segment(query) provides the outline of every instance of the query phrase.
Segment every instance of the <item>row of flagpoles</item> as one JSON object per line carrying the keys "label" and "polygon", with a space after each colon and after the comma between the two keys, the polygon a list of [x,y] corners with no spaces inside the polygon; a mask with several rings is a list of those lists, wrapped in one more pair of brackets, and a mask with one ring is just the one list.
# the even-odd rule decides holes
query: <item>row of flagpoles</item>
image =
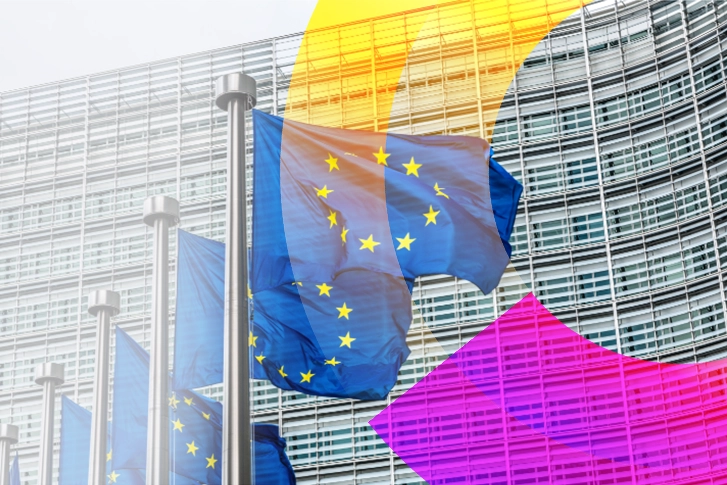
{"label": "row of flagpoles", "polygon": [[[214,423],[216,454],[205,458],[215,471],[214,483],[233,485],[252,483],[255,476],[249,387],[251,347],[255,347],[255,373],[280,388],[317,395],[372,400],[384,399],[396,382],[398,369],[409,354],[405,336],[412,318],[411,293],[416,276],[445,273],[472,281],[486,295],[496,286],[509,260],[511,236],[522,186],[493,159],[488,142],[471,138],[372,134],[367,132],[324,128],[290,121],[283,160],[283,119],[255,111],[255,186],[260,202],[255,204],[254,243],[257,253],[251,273],[255,293],[257,325],[251,329],[248,308],[245,159],[245,113],[256,104],[256,83],[241,72],[218,78],[215,88],[216,106],[228,112],[226,245],[179,231],[176,344],[183,340],[191,352],[175,352],[174,389],[192,395],[191,389],[223,383],[223,400]],[[168,316],[169,280],[168,230],[179,222],[179,202],[166,196],[152,196],[145,201],[143,219],[154,231],[151,355],[117,328],[141,361],[115,365],[115,370],[137,369],[132,385],[139,399],[130,401],[118,375],[114,377],[114,411],[128,411],[127,422],[114,416],[112,438],[122,445],[134,440],[132,455],[126,462],[113,454],[112,466],[132,470],[147,485],[167,484],[170,470],[169,404],[179,413],[169,396]],[[73,485],[87,481],[95,485],[104,482],[109,376],[109,318],[120,311],[119,294],[105,290],[90,294],[88,311],[98,318],[93,418],[86,416],[87,441],[74,447],[90,451]],[[63,381],[63,367],[50,362],[39,367],[35,380],[45,388],[40,457],[40,485],[51,485],[54,387]],[[400,247],[389,244],[373,249],[397,234]],[[187,453],[194,457],[199,444],[191,440]],[[284,458],[285,482],[294,474]],[[284,217],[285,208],[295,211],[294,219]],[[178,415],[174,430],[183,433]],[[317,156],[327,163],[308,163]],[[330,213],[322,222],[321,211]],[[191,409],[193,398],[184,399]],[[201,414],[209,422],[210,412]]]}
{"label": "row of flagpoles", "polygon": [[[217,107],[228,112],[227,167],[227,229],[225,291],[224,401],[222,459],[222,484],[253,484],[252,436],[249,397],[249,359],[247,341],[248,332],[246,200],[245,173],[245,112],[256,104],[256,81],[247,75],[237,73],[223,76],[217,80],[215,90]],[[169,243],[169,229],[179,222],[179,201],[165,196],[152,196],[145,201],[143,221],[154,229],[154,244],[152,299],[152,331],[151,338],[146,476],[146,485],[166,485],[169,479],[168,355]],[[110,289],[91,292],[88,301],[88,312],[98,318],[92,423],[88,475],[88,484],[105,484],[107,458],[110,318],[120,312],[120,295]],[[35,368],[35,382],[43,387],[43,399],[39,463],[39,485],[52,485],[55,388],[64,382],[64,366],[57,363],[44,363]],[[0,427],[0,485],[8,485],[10,473],[10,446],[18,442],[18,426],[3,423]]]}
{"label": "row of flagpoles", "polygon": [[[41,435],[41,444],[39,452],[39,485],[51,485],[53,457],[53,423],[56,386],[64,383],[64,365],[56,363],[42,363],[35,368],[34,377],[35,382],[43,387],[43,391]],[[18,477],[17,456],[12,471],[10,464],[10,447],[18,442],[19,436],[19,428],[12,424],[0,424],[0,485],[17,485],[18,480],[11,480],[11,470],[13,477]]]}

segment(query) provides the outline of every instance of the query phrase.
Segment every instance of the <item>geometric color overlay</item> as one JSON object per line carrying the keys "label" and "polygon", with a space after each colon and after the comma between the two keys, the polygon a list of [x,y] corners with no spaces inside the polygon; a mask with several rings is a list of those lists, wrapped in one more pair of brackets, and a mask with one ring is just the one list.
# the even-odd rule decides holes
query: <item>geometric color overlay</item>
{"label": "geometric color overlay", "polygon": [[725,377],[726,361],[697,364],[664,364],[631,358],[606,350],[570,330],[529,294],[403,395],[369,422],[376,432],[414,470],[429,483],[507,484],[521,483],[596,484],[727,483],[727,384]]}

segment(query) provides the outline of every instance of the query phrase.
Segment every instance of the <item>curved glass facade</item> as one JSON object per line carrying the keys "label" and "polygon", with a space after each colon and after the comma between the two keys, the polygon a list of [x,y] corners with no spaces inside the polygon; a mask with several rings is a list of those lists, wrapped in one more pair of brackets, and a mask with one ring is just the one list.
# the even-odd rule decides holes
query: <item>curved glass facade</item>
{"label": "curved glass facade", "polygon": [[[21,426],[19,450],[24,483],[35,484],[42,392],[32,381],[33,367],[44,360],[65,363],[67,381],[59,390],[84,406],[91,406],[95,327],[86,310],[86,296],[94,289],[113,288],[122,294],[122,313],[112,320],[148,349],[150,336],[151,234],[141,221],[142,202],[150,194],[168,194],[181,200],[181,228],[216,240],[224,239],[226,114],[213,106],[213,79],[243,69],[258,80],[258,109],[281,115],[286,111],[319,124],[420,134],[460,134],[491,137],[497,158],[526,188],[513,237],[513,266],[494,293],[484,296],[470,283],[441,275],[420,279],[413,292],[414,321],[409,337],[410,355],[390,400],[402,393],[531,290],[564,323],[594,342],[624,354],[670,362],[706,361],[727,356],[722,264],[727,264],[727,122],[724,45],[727,37],[727,3],[691,1],[596,2],[568,18],[545,38],[519,67],[502,105],[488,94],[494,80],[513,75],[512,51],[528,41],[527,32],[493,32],[486,2],[473,2],[463,17],[462,2],[329,29],[319,35],[340,35],[345,56],[333,52],[339,68],[316,70],[313,60],[304,80],[310,87],[307,99],[288,99],[293,66],[303,35],[293,35],[0,94],[0,420]],[[419,478],[378,439],[367,423],[385,404],[322,398],[281,391],[262,381],[255,383],[255,420],[280,424],[299,483],[418,484]],[[388,38],[390,28],[416,16],[426,16],[425,28],[413,34],[405,72],[387,75],[386,64],[400,53],[401,41]],[[378,93],[396,92],[390,118],[378,119]],[[527,0],[511,1],[513,10],[527,8]],[[220,386],[204,392],[219,397]]]}

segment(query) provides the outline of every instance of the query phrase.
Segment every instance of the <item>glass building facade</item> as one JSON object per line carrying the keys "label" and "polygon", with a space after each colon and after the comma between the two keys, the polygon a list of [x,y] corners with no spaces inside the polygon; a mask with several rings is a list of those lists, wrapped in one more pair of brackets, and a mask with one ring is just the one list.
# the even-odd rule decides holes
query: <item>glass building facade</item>
{"label": "glass building facade", "polygon": [[[524,192],[513,238],[513,264],[495,291],[485,296],[468,282],[440,275],[420,279],[413,292],[414,321],[408,338],[411,355],[389,400],[401,394],[531,290],[565,324],[596,343],[624,354],[668,362],[704,361],[727,357],[722,263],[727,264],[727,114],[724,43],[727,39],[727,3],[705,0],[598,2],[570,16],[542,40],[518,70],[502,104],[487,93],[490,81],[514,74],[511,52],[527,40],[527,32],[492,34],[486,2],[455,2],[428,9],[326,29],[316,35],[338,36],[340,49],[328,61],[337,67],[316,70],[312,59],[303,80],[308,87],[305,99],[289,98],[295,56],[316,36],[291,35],[0,94],[0,422],[12,422],[22,429],[18,449],[23,484],[36,484],[42,389],[33,383],[33,367],[46,360],[65,364],[66,382],[58,390],[87,407],[91,407],[96,323],[86,310],[89,291],[110,288],[122,293],[122,312],[112,320],[148,349],[150,337],[152,232],[141,222],[142,203],[148,195],[165,194],[181,200],[181,229],[218,240],[225,238],[226,113],[214,107],[213,82],[220,75],[243,70],[258,80],[258,109],[326,125],[419,134],[457,134],[491,138],[498,161],[523,182]],[[299,483],[420,484],[419,478],[380,441],[367,424],[387,403],[328,399],[281,391],[264,382],[254,383],[254,419],[280,425]],[[411,33],[411,51],[404,69],[388,77],[385,65],[400,51],[387,33],[409,19],[427,17],[423,29]],[[394,93],[390,117],[378,117],[382,93]],[[59,410],[57,405],[55,451],[58,464]],[[512,1],[512,10],[527,8],[527,0]],[[203,391],[220,397],[220,385]],[[555,12],[562,2],[550,0]]]}

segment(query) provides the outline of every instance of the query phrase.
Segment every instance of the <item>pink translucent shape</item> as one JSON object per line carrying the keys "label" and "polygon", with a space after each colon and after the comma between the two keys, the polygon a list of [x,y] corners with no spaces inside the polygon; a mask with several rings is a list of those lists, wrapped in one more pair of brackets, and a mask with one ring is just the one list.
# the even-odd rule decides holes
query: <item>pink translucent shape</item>
{"label": "pink translucent shape", "polygon": [[369,422],[376,432],[409,466],[431,485],[448,483],[509,485],[537,483],[562,484],[727,484],[727,361],[696,364],[663,364],[625,357],[596,345],[563,325],[531,293]]}

